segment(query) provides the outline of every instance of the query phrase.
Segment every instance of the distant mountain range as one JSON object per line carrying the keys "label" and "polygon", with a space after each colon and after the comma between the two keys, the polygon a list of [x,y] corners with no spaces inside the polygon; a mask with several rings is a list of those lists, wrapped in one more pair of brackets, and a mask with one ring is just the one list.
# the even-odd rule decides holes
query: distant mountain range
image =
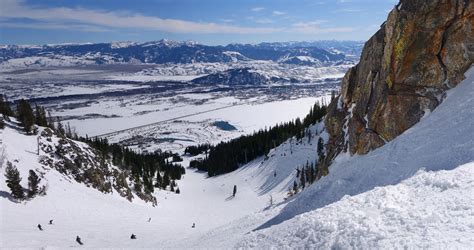
{"label": "distant mountain range", "polygon": [[179,42],[167,40],[138,43],[132,42],[93,43],[81,44],[39,45],[5,45],[0,47],[0,63],[25,66],[61,66],[91,64],[168,64],[172,64],[228,62],[233,62],[255,60],[269,60],[281,63],[318,66],[329,65],[346,60],[358,59],[364,42],[354,41],[326,41],[304,42],[262,43],[254,45],[248,44],[231,44],[224,46],[214,46],[202,45],[195,42]]}

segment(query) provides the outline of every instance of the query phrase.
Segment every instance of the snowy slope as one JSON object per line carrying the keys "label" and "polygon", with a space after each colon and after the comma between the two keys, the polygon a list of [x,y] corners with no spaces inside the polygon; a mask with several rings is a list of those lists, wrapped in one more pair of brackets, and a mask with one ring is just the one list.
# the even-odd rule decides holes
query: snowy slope
{"label": "snowy slope", "polygon": [[467,78],[454,89],[450,90],[447,97],[441,105],[417,124],[394,140],[382,147],[366,155],[350,157],[346,155],[339,156],[330,168],[330,174],[305,191],[292,202],[287,205],[274,217],[245,238],[239,246],[258,247],[273,245],[300,247],[306,246],[335,248],[366,247],[382,248],[397,245],[415,247],[469,247],[474,246],[474,184],[474,138],[474,68],[466,73]]}
{"label": "snowy slope", "polygon": [[344,196],[341,200],[321,208],[297,216],[292,219],[270,228],[253,232],[236,246],[247,248],[288,247],[294,248],[341,249],[355,248],[370,249],[391,248],[395,246],[402,248],[440,248],[444,249],[453,248],[468,249],[474,247],[474,196],[474,163],[470,163],[458,167],[452,170],[428,171],[421,170],[411,177],[397,184],[375,188],[364,193],[354,196]]}
{"label": "snowy slope", "polygon": [[[238,224],[240,228],[235,236],[241,236],[240,232],[246,232],[273,216],[279,208],[269,209],[269,198],[271,194],[275,205],[282,202],[288,187],[294,180],[294,168],[314,159],[316,154],[314,146],[319,138],[315,137],[310,141],[306,138],[299,142],[293,139],[272,151],[268,160],[258,159],[234,172],[214,178],[207,178],[207,174],[188,169],[186,174],[178,184],[181,191],[180,195],[165,191],[155,191],[159,205],[155,207],[135,199],[132,203],[115,193],[105,194],[81,184],[69,180],[53,169],[47,171],[37,163],[36,146],[36,137],[22,135],[8,127],[0,131],[2,140],[2,148],[6,148],[6,157],[18,167],[23,178],[22,186],[27,186],[27,173],[30,168],[44,172],[43,183],[48,182],[47,196],[38,196],[33,200],[20,203],[11,202],[7,197],[8,188],[6,186],[2,168],[0,178],[0,189],[3,195],[0,199],[0,236],[0,248],[39,247],[63,248],[76,246],[75,237],[79,235],[87,247],[97,248],[140,247],[149,247],[184,248],[218,246],[211,238],[214,229]],[[238,190],[236,198],[231,197],[233,185],[237,185]],[[138,240],[132,242],[129,238],[132,233],[137,234]],[[318,125],[311,127],[313,134],[322,127]],[[35,227],[38,223],[42,224],[44,231],[40,231]],[[243,226],[238,222],[250,218]],[[50,219],[54,219],[54,225],[47,224]],[[258,220],[248,215],[258,214]],[[227,241],[220,241],[225,246],[229,246]],[[191,228],[192,223],[196,223],[196,228]],[[237,232],[232,227],[232,233]]]}

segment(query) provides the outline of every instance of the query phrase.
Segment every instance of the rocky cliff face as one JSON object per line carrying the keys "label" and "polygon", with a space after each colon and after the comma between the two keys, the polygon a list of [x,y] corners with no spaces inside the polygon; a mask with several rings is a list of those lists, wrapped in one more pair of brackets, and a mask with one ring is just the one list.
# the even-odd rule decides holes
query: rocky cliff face
{"label": "rocky cliff face", "polygon": [[390,13],[387,20],[376,34],[365,44],[359,64],[348,71],[343,80],[340,96],[331,102],[325,122],[330,137],[327,143],[327,157],[322,160],[324,173],[333,158],[343,151],[348,151],[352,154],[365,154],[393,139],[418,122],[425,114],[438,106],[447,90],[456,86],[464,77],[464,73],[474,61],[474,1],[464,0],[402,0]]}

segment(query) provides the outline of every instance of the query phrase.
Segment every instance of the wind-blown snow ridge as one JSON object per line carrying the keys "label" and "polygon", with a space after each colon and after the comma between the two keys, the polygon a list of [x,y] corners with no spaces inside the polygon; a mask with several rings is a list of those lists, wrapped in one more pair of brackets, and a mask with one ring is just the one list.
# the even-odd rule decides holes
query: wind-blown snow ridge
{"label": "wind-blown snow ridge", "polygon": [[389,248],[395,246],[406,248],[469,248],[474,245],[474,240],[473,236],[474,224],[472,217],[474,213],[474,203],[472,197],[474,190],[474,163],[470,163],[451,170],[427,171],[421,170],[411,177],[398,184],[375,188],[367,192],[354,196],[345,196],[340,200],[327,206],[299,215],[292,219],[276,226],[249,234],[237,247],[263,249],[261,248],[276,247],[337,249],[358,248]]}

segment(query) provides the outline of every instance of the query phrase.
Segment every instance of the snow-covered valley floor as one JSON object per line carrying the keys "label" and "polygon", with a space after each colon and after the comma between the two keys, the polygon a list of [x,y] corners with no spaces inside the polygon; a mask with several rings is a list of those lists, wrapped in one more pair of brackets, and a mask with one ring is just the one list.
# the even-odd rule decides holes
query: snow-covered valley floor
{"label": "snow-covered valley floor", "polygon": [[[186,146],[208,143],[214,144],[262,129],[305,116],[317,100],[328,102],[331,91],[336,89],[340,79],[348,65],[331,67],[315,68],[314,81],[297,83],[258,85],[242,85],[232,86],[212,84],[197,84],[181,81],[166,82],[159,78],[162,74],[172,74],[160,70],[151,72],[159,77],[153,81],[126,81],[122,79],[111,80],[108,77],[148,69],[150,65],[135,65],[128,68],[124,65],[108,66],[58,67],[18,70],[3,74],[0,78],[0,91],[6,94],[10,101],[26,97],[31,103],[45,106],[52,116],[57,116],[65,124],[69,124],[80,136],[102,136],[113,142],[121,143],[134,149],[151,152],[158,149],[165,151],[183,152]],[[180,76],[195,67],[207,67],[210,65],[174,65],[175,75]],[[226,122],[235,127],[235,130],[224,130],[212,125],[216,122]],[[182,67],[186,68],[185,72],[178,70]]]}

